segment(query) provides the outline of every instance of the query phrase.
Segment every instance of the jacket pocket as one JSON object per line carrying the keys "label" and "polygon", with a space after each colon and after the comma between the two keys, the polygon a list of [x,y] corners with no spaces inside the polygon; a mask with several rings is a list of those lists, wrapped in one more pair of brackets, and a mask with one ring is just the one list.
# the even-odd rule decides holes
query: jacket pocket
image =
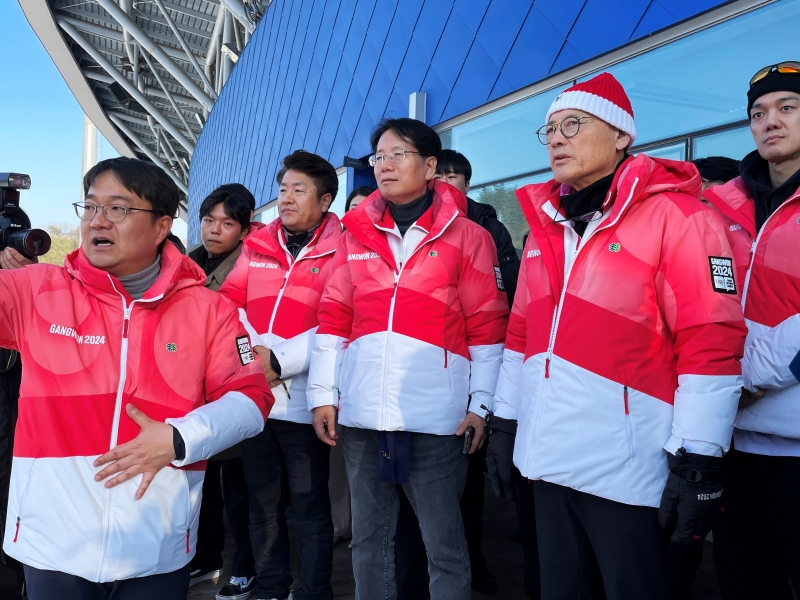
{"label": "jacket pocket", "polygon": [[21,518],[27,493],[31,483],[35,468],[38,462],[38,459],[33,459],[30,471],[29,472],[28,477],[22,492],[18,506],[17,506],[14,537],[11,542],[15,543],[18,541],[21,525]]}
{"label": "jacket pocket", "polygon": [[632,420],[630,412],[629,395],[628,385],[623,386],[623,400],[625,419],[627,438],[629,450],[629,456],[631,459],[635,458],[635,451]]}
{"label": "jacket pocket", "polygon": [[450,405],[451,407],[455,406],[456,401],[454,384],[453,384],[451,367],[452,359],[451,353],[445,349],[444,352],[444,367],[446,371],[448,383],[450,391]]}

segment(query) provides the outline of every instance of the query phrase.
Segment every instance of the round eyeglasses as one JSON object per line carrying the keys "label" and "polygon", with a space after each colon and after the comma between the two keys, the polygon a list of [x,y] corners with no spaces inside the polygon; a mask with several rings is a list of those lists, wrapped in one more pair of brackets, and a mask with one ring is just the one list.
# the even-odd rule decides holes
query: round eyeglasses
{"label": "round eyeglasses", "polygon": [[82,220],[92,220],[100,208],[106,220],[117,223],[125,220],[129,211],[150,212],[148,213],[164,214],[160,211],[151,210],[112,204],[100,206],[90,203],[77,202],[73,204],[77,216]]}
{"label": "round eyeglasses", "polygon": [[404,150],[402,151],[398,151],[386,154],[376,154],[369,156],[368,161],[369,165],[373,167],[379,164],[383,165],[386,159],[393,163],[397,163],[405,159],[408,154],[419,154],[421,152]]}
{"label": "round eyeglasses", "polygon": [[537,131],[537,135],[541,144],[546,145],[550,143],[556,131],[560,130],[562,134],[565,138],[570,138],[576,136],[579,132],[581,123],[590,119],[593,117],[573,117],[565,118],[561,123],[550,123],[543,126]]}

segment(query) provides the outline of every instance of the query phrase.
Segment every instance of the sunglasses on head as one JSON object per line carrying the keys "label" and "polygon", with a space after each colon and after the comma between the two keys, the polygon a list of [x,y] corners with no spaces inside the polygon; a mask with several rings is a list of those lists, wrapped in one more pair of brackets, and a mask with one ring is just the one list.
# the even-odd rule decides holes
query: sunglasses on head
{"label": "sunglasses on head", "polygon": [[800,62],[794,61],[788,61],[775,64],[762,68],[751,78],[749,86],[751,87],[771,73],[773,70],[779,73],[791,73],[796,74],[800,73]]}

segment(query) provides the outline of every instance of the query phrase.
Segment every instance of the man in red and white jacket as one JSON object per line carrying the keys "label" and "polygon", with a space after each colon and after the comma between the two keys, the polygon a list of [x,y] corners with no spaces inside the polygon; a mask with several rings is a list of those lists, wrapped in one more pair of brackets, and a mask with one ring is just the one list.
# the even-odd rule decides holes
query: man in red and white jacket
{"label": "man in red and white jacket", "polygon": [[[699,201],[700,177],[692,164],[627,155],[636,133],[631,105],[621,85],[606,72],[557,96],[538,135],[548,149],[555,180],[517,190],[521,206],[530,226],[495,399],[495,416],[518,424],[512,461],[524,476],[532,480],[541,568],[542,598],[573,598],[597,580],[592,564],[598,565],[606,598],[666,599],[663,534],[658,521],[677,543],[705,536],[720,493],[720,456],[728,449],[741,382],[740,360],[745,332],[729,243],[718,215]],[[489,453],[497,440],[509,434],[493,434]]]}
{"label": "man in red and white jacket", "polygon": [[[293,592],[297,600],[332,600],[330,581],[332,571],[333,529],[328,489],[330,447],[317,439],[306,394],[307,376],[317,326],[319,301],[332,268],[342,228],[337,216],[327,211],[339,190],[335,169],[324,158],[299,149],[284,158],[278,177],[278,218],[244,240],[242,253],[219,292],[241,307],[240,314],[276,399],[263,433],[242,444],[244,469],[251,500],[251,536],[257,575],[256,598],[287,598],[292,580],[282,481],[288,479],[293,515],[301,545],[299,561],[300,588]],[[284,463],[287,471],[285,479],[282,473]]]}
{"label": "man in red and white jacket", "polygon": [[747,97],[751,130],[757,149],[741,160],[740,177],[725,185],[706,190],[705,197],[725,217],[733,246],[748,333],[742,363],[744,388],[735,425],[732,450],[726,458],[723,482],[725,486],[724,512],[714,530],[715,564],[723,598],[790,598],[792,593],[788,581],[790,575],[795,590],[800,589],[800,434],[800,385],[788,367],[800,349],[800,62],[792,61],[766,67],[753,76]]}
{"label": "man in red and white jacket", "polygon": [[273,401],[232,303],[204,288],[205,273],[165,239],[178,208],[179,190],[159,167],[133,159],[118,158],[100,162],[84,176],[85,202],[75,204],[81,223],[82,247],[68,256],[63,267],[40,264],[13,271],[0,271],[0,345],[20,351],[24,363],[4,551],[24,564],[29,597],[33,600],[97,598],[185,598],[189,580],[189,563],[194,554],[205,459],[261,431]]}
{"label": "man in red and white jacket", "polygon": [[[494,244],[489,233],[466,217],[466,196],[451,186],[433,179],[442,144],[436,132],[420,121],[405,118],[385,120],[371,133],[372,162],[380,189],[342,219],[347,230],[340,240],[332,272],[320,304],[319,322],[309,378],[309,406],[314,407],[314,422],[319,437],[330,444],[335,443],[334,406],[338,406],[350,487],[353,518],[352,541],[356,593],[359,598],[395,598],[394,536],[398,515],[397,483],[402,485],[419,521],[428,556],[431,597],[444,600],[470,598],[470,567],[459,504],[467,472],[466,452],[474,452],[483,441],[485,406],[491,408],[501,358],[508,306]],[[471,426],[475,433],[468,445],[460,436]]]}

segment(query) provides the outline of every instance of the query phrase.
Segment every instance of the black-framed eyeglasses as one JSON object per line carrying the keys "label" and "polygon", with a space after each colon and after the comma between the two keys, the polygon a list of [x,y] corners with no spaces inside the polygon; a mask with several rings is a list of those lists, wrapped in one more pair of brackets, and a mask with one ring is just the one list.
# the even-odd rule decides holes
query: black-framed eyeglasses
{"label": "black-framed eyeglasses", "polygon": [[397,163],[405,159],[406,155],[413,154],[419,155],[421,152],[404,150],[385,154],[374,154],[368,157],[368,164],[373,167],[380,163],[382,166],[387,159],[393,163]]}
{"label": "black-framed eyeglasses", "polygon": [[759,81],[763,79],[774,70],[780,73],[785,73],[800,74],[800,62],[794,61],[787,61],[768,66],[761,69],[750,79],[749,85],[751,88]]}
{"label": "black-framed eyeglasses", "polygon": [[562,134],[565,138],[570,138],[576,136],[580,130],[580,126],[583,121],[591,120],[593,117],[579,117],[573,116],[565,119],[559,123],[550,123],[543,126],[536,132],[540,142],[545,146],[550,143],[556,131],[560,130]]}
{"label": "black-framed eyeglasses", "polygon": [[82,220],[92,220],[97,213],[98,209],[101,209],[104,216],[108,221],[117,223],[124,221],[130,211],[146,212],[158,214],[164,214],[160,211],[144,209],[114,204],[110,204],[99,206],[92,203],[77,202],[73,204],[77,216]]}
{"label": "black-framed eyeglasses", "polygon": [[601,219],[604,214],[602,210],[593,210],[583,214],[572,217],[562,217],[561,214],[562,203],[560,200],[557,214],[553,219],[553,223],[558,223],[580,221],[588,223]]}

